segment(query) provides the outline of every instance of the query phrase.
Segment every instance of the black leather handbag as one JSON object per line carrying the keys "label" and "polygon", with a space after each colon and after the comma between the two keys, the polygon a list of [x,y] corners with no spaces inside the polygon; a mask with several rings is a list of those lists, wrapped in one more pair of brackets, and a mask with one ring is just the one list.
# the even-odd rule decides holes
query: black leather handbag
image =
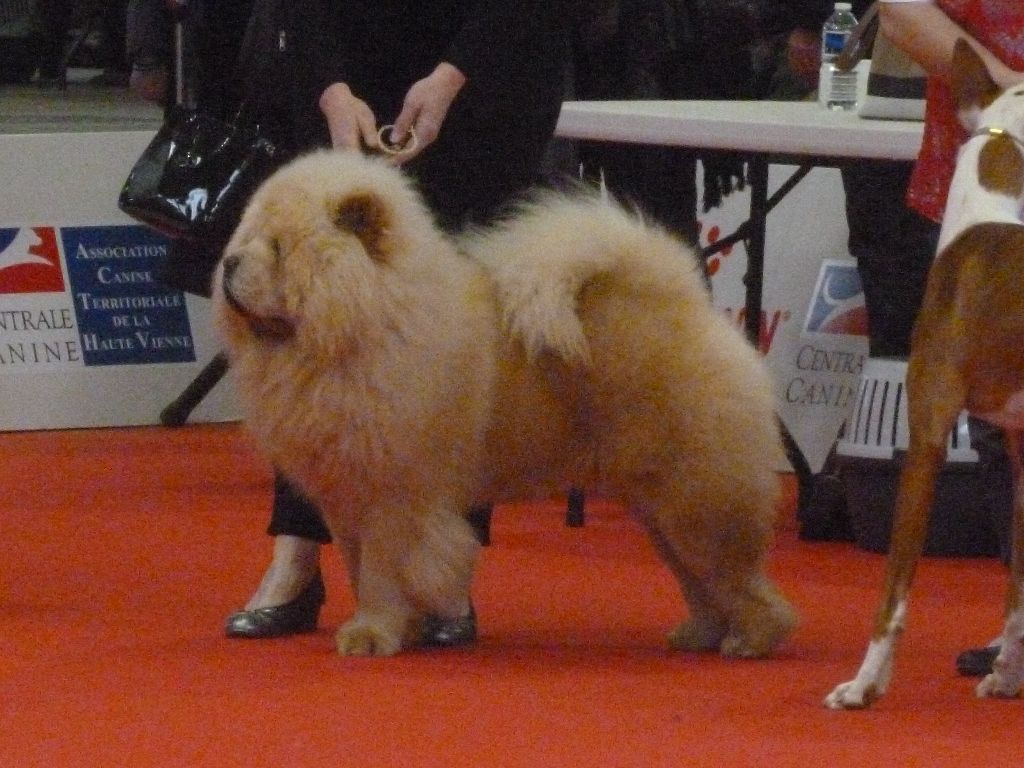
{"label": "black leather handbag", "polygon": [[257,0],[247,26],[237,73],[241,76],[241,106],[233,117],[225,119],[196,104],[202,67],[196,65],[194,15],[191,1],[176,0],[174,35],[174,66],[175,102],[168,110],[163,124],[131,169],[117,199],[120,210],[172,239],[168,256],[157,268],[157,279],[166,285],[200,295],[209,295],[210,277],[253,192],[280,164],[284,154],[258,125],[265,112],[266,85],[280,66],[275,16],[278,0]]}
{"label": "black leather handbag", "polygon": [[276,149],[274,144],[240,114],[234,121],[224,121],[201,111],[176,106],[134,165],[125,182],[118,198],[118,207],[130,216],[174,239],[223,245],[230,236],[250,196],[274,168]]}

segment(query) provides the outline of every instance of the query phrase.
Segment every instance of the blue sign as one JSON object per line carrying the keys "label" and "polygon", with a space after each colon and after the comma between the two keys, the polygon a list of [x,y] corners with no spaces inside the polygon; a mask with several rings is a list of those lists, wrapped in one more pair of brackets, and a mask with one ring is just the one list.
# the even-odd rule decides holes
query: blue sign
{"label": "blue sign", "polygon": [[92,226],[88,227],[62,227],[60,231],[84,361],[86,366],[194,362],[196,358],[194,346],[184,295],[159,283],[154,276],[155,268],[167,255],[169,240],[142,226]]}

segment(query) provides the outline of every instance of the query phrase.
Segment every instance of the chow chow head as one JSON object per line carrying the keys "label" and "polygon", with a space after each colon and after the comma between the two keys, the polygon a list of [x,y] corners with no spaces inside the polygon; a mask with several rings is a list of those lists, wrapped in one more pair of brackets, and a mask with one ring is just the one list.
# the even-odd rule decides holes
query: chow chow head
{"label": "chow chow head", "polygon": [[440,248],[440,237],[429,213],[405,175],[387,165],[352,153],[324,150],[301,157],[276,172],[256,192],[227,247],[214,278],[213,292],[217,322],[230,350],[256,342],[264,346],[291,343],[309,352],[336,358],[380,324],[390,302],[402,300],[392,279],[395,273],[416,269],[415,260]]}

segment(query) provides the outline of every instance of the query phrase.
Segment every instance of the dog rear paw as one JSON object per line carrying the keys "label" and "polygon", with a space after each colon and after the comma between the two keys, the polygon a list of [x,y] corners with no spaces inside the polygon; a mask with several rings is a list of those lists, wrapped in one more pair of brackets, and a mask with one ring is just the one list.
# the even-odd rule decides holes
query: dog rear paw
{"label": "dog rear paw", "polygon": [[1019,639],[1007,640],[1006,635],[1010,635],[1014,638],[1019,638],[1019,630],[1012,633],[1009,624],[1001,644],[1001,650],[992,664],[992,672],[982,679],[976,688],[976,695],[980,698],[1014,698],[1019,696],[1024,682],[1024,648]]}
{"label": "dog rear paw", "polygon": [[339,654],[347,656],[392,656],[399,652],[402,647],[401,636],[387,631],[364,620],[355,619],[343,625],[336,633],[336,645]]}
{"label": "dog rear paw", "polygon": [[724,638],[720,647],[720,652],[723,657],[743,659],[759,659],[768,657],[781,640],[787,635],[788,631],[774,632],[753,637],[746,636],[735,633],[731,633]]}
{"label": "dog rear paw", "polygon": [[857,679],[839,685],[828,695],[824,701],[825,706],[834,710],[852,710],[865,709],[870,706],[872,702],[878,698],[877,688],[873,685],[863,685]]}
{"label": "dog rear paw", "polygon": [[752,609],[740,614],[733,623],[727,635],[722,640],[720,650],[723,657],[753,659],[768,657],[794,630],[798,623],[797,614],[785,600],[775,595],[773,598],[762,603],[755,602]]}
{"label": "dog rear paw", "polygon": [[691,619],[682,623],[667,636],[670,649],[691,652],[704,652],[718,649],[727,630],[725,624],[706,620]]}

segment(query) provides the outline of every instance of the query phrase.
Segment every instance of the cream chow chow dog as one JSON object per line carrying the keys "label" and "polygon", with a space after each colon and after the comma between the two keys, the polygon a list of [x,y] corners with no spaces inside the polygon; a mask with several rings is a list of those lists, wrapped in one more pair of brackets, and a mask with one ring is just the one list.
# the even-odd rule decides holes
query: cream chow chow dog
{"label": "cream chow chow dog", "polygon": [[574,486],[623,503],[648,531],[655,548],[679,581],[690,615],[668,638],[675,648],[754,658],[767,655],[792,631],[796,615],[763,571],[772,536],[780,451],[770,383],[758,354],[712,307],[691,253],[670,236],[612,204],[584,195],[548,195],[525,207],[503,224],[454,242],[438,230],[418,193],[399,169],[355,153],[320,151],[287,164],[257,191],[226,250],[214,282],[215,315],[236,375],[248,425],[272,462],[316,501],[347,563],[358,608],[337,633],[337,650],[348,655],[389,655],[414,644],[423,617],[465,615],[478,545],[463,514],[477,503],[552,496]]}

